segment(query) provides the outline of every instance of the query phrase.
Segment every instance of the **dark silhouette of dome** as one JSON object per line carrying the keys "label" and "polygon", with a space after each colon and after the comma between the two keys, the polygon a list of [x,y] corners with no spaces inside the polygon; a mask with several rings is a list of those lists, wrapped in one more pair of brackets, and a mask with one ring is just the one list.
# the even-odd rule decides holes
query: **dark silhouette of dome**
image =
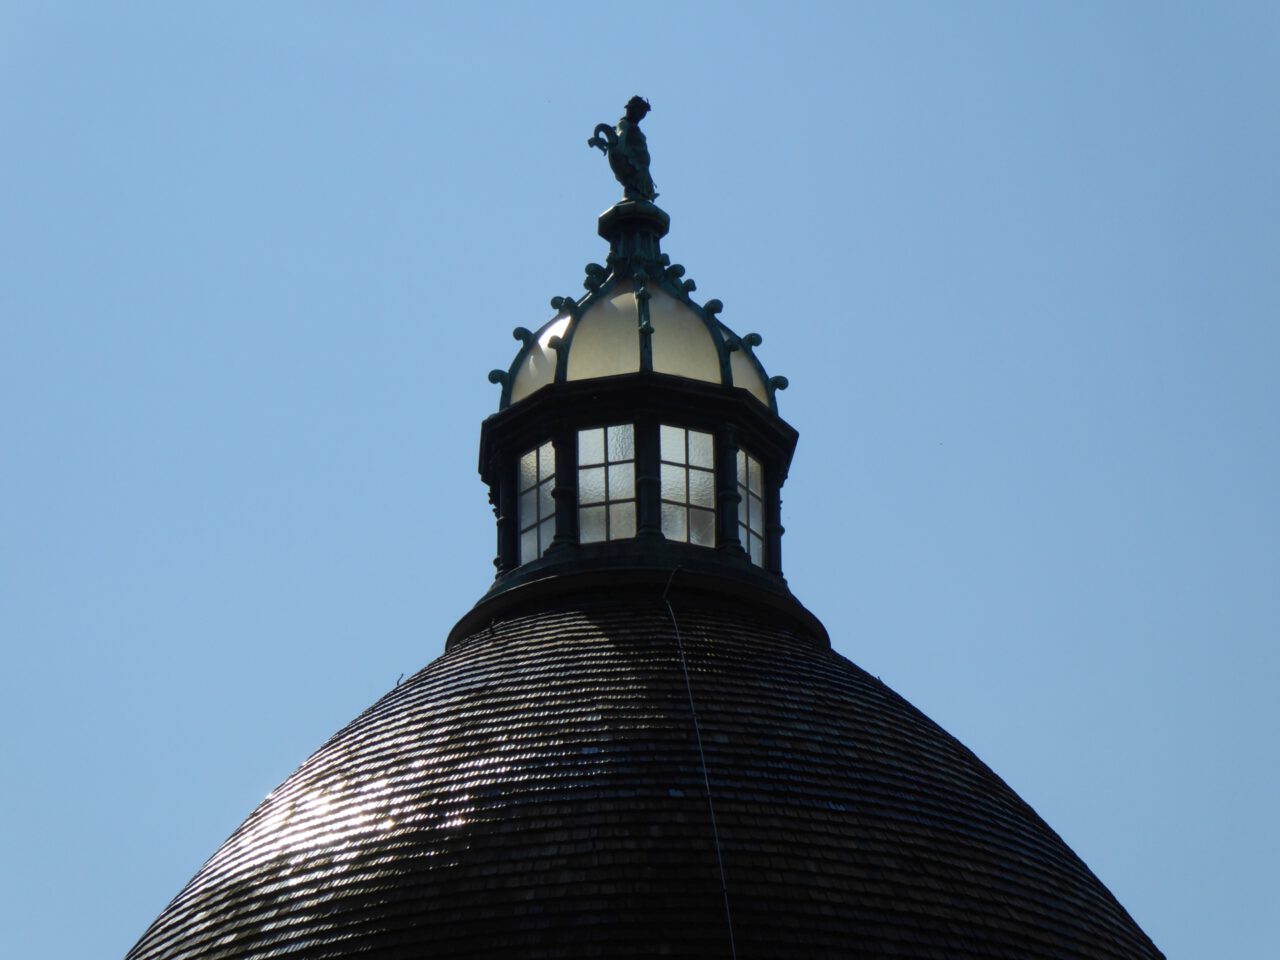
{"label": "dark silhouette of dome", "polygon": [[1111,895],[1047,825],[975,756],[887,687],[829,649],[825,637],[793,612],[767,611],[675,576],[668,611],[658,577],[613,586],[561,584],[563,591],[475,630],[337,734],[266,800],[205,866],[134,949],[130,957],[452,957],[729,956],[721,881],[676,633],[686,654],[713,796],[737,954],[753,957],[1135,958],[1160,955]]}
{"label": "dark silhouette of dome", "polygon": [[[887,687],[832,651],[825,629],[792,595],[782,575],[779,495],[798,435],[776,415],[776,388],[753,355],[739,377],[717,303],[699,306],[658,248],[667,216],[651,204],[625,200],[600,218],[611,247],[608,268],[591,265],[582,301],[557,298],[563,327],[595,323],[611,367],[587,355],[600,347],[527,334],[512,369],[492,377],[504,387],[499,411],[482,426],[480,469],[497,516],[497,577],[492,588],[454,628],[442,656],[340,731],[267,798],[174,899],[129,954],[129,960],[266,960],[270,958],[573,958],[637,956],[775,958],[1154,958],[1162,956],[1102,884],[1045,823],[974,755]],[[680,366],[679,351],[654,344],[664,336],[706,352],[705,376]],[[583,376],[565,376],[576,349],[590,361]],[[513,398],[512,384],[522,372],[539,377]]]}

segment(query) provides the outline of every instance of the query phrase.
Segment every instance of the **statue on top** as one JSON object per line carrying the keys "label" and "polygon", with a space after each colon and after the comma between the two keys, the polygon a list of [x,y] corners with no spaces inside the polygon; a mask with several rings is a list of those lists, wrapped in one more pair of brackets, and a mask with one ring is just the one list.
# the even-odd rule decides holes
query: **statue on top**
{"label": "statue on top", "polygon": [[603,123],[596,126],[588,145],[599,148],[607,156],[609,164],[616,178],[623,187],[625,200],[653,201],[658,195],[649,172],[650,157],[645,136],[638,125],[650,110],[649,102],[640,96],[633,96],[626,105],[625,116],[618,121],[615,129]]}

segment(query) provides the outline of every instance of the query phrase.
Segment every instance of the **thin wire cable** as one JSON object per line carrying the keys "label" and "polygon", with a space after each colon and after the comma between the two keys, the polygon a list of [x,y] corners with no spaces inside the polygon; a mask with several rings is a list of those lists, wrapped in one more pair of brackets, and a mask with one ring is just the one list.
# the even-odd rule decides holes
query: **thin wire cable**
{"label": "thin wire cable", "polygon": [[736,949],[726,876],[704,747],[685,652],[673,607],[668,597],[670,586],[680,568],[676,567],[671,573],[663,592],[662,599],[668,610],[675,634],[693,725],[700,762],[721,883],[731,956],[732,960],[736,960]]}

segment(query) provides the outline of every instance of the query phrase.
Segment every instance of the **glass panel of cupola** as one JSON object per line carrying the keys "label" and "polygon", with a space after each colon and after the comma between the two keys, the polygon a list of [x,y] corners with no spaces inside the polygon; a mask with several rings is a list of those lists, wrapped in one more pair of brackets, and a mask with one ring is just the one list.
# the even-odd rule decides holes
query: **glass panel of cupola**
{"label": "glass panel of cupola", "polygon": [[689,463],[693,466],[709,470],[714,468],[714,447],[712,434],[692,431],[689,434]]}
{"label": "glass panel of cupola", "polygon": [[703,546],[715,546],[715,505],[713,439],[711,434],[663,424],[660,429],[661,522],[663,535],[668,539]]}
{"label": "glass panel of cupola", "polygon": [[635,537],[636,526],[634,428],[629,424],[580,430],[578,434],[578,477],[579,539],[584,543]]}
{"label": "glass panel of cupola", "polygon": [[762,566],[764,562],[764,503],[763,498],[764,486],[762,469],[758,460],[746,452],[739,449],[737,456],[737,470],[736,483],[739,500],[738,528],[740,541],[754,564]]}
{"label": "glass panel of cupola", "polygon": [[730,369],[734,386],[747,389],[756,399],[767,406],[769,405],[769,397],[765,382],[755,364],[743,347],[730,353]]}
{"label": "glass panel of cupola", "polygon": [[602,428],[579,431],[579,466],[605,463],[604,450],[604,438],[605,432]]}
{"label": "glass panel of cupola", "polygon": [[721,383],[719,355],[708,326],[694,309],[658,287],[650,287],[649,318],[653,331],[651,346],[654,371],[715,383]]}
{"label": "glass panel of cupola", "polygon": [[519,481],[518,522],[520,533],[520,563],[525,563],[543,556],[554,535],[554,501],[552,493],[554,487],[555,457],[553,445],[548,442],[522,455],[519,465]]}
{"label": "glass panel of cupola", "polygon": [[615,288],[611,293],[591,304],[575,324],[568,358],[567,379],[572,380],[596,378],[639,372],[640,364],[638,309],[629,282]]}
{"label": "glass panel of cupola", "polygon": [[630,461],[634,461],[634,429],[632,424],[625,424],[608,427],[606,432],[608,452],[608,459],[610,463]]}
{"label": "glass panel of cupola", "polygon": [[714,511],[706,510],[691,509],[689,516],[690,526],[689,530],[691,543],[702,546],[713,546],[715,542],[715,518]]}
{"label": "glass panel of cupola", "polygon": [[551,338],[563,337],[568,328],[570,318],[566,316],[554,320],[542,331],[517,370],[511,388],[510,402],[514,403],[523,399],[538,389],[553,382],[557,356],[557,351],[550,346]]}

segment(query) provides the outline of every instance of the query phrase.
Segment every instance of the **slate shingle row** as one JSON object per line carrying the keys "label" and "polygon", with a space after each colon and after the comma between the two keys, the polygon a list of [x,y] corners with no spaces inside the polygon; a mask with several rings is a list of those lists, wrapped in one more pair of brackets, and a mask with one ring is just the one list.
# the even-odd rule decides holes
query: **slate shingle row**
{"label": "slate shingle row", "polygon": [[[700,763],[671,616],[659,597],[570,598],[496,622],[462,641],[340,731],[264,801],[189,883],[129,954],[129,960],[376,957],[395,958],[728,957],[724,901]],[[783,617],[685,595],[674,605],[703,737],[739,958],[1138,958],[1162,956],[1105,888],[1035,813],[975,756],[889,689]]]}

